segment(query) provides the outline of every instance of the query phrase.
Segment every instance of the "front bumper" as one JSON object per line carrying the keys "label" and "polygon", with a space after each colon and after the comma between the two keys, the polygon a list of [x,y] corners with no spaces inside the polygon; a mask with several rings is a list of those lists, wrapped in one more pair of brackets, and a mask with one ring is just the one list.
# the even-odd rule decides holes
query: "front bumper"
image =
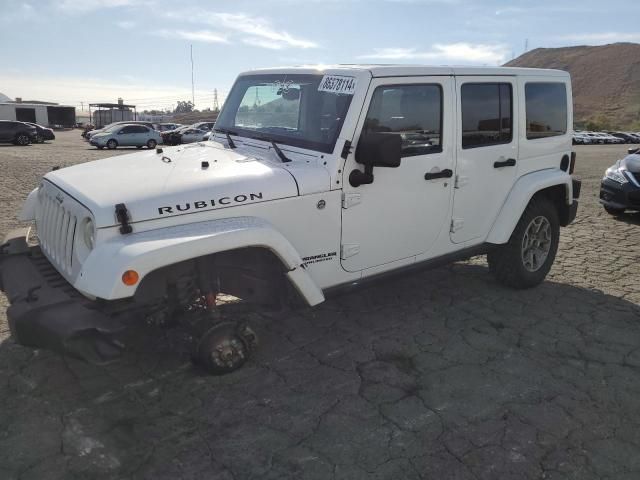
{"label": "front bumper", "polygon": [[616,209],[629,209],[640,210],[640,189],[631,182],[621,184],[605,177],[601,182],[600,197],[600,203],[608,207]]}
{"label": "front bumper", "polygon": [[7,317],[11,333],[17,343],[34,348],[44,348],[85,360],[95,364],[105,364],[119,357],[123,349],[122,343],[117,339],[117,335],[123,331],[126,324],[123,317],[110,316],[99,308],[98,303],[90,301],[77,292],[70,284],[63,279],[43,255],[38,247],[28,246],[27,241],[28,228],[10,232],[0,247],[0,289],[7,295],[10,305],[7,310]]}

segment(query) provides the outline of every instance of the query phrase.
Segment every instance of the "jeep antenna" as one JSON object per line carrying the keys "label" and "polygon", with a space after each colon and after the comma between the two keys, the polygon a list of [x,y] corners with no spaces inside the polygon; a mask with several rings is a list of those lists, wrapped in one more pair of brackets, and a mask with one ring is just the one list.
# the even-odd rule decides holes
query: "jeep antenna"
{"label": "jeep antenna", "polygon": [[192,105],[195,107],[194,85],[194,74],[193,53],[193,47],[191,43],[190,47],[190,51],[191,69],[191,73],[192,93]]}

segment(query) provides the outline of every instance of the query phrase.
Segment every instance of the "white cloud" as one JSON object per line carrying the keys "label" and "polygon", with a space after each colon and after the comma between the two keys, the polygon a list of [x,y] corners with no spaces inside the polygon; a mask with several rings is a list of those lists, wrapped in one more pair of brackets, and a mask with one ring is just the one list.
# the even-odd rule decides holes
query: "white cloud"
{"label": "white cloud", "polygon": [[136,22],[125,20],[124,21],[120,21],[116,22],[116,25],[124,29],[131,29],[135,27],[137,25]]}
{"label": "white cloud", "polygon": [[371,53],[359,56],[360,59],[398,60],[402,61],[407,60],[420,60],[446,62],[455,62],[485,64],[500,64],[504,63],[507,57],[508,49],[505,45],[495,44],[473,44],[462,42],[459,43],[445,44],[434,44],[430,50],[422,51],[412,48],[377,48]]}
{"label": "white cloud", "polygon": [[594,44],[601,44],[621,42],[640,42],[640,33],[614,32],[605,32],[601,33],[571,34],[557,37],[558,40],[574,42],[584,42]]}
{"label": "white cloud", "polygon": [[60,0],[55,3],[56,7],[71,13],[81,13],[104,8],[110,8],[128,6],[148,5],[149,1],[145,0]]}
{"label": "white cloud", "polygon": [[198,30],[194,31],[182,30],[159,30],[155,34],[168,38],[175,38],[210,43],[228,43],[228,39],[225,36],[213,31],[207,30]]}
{"label": "white cloud", "polygon": [[227,34],[246,44],[257,47],[278,50],[286,48],[296,48],[307,49],[319,47],[317,43],[303,38],[297,37],[283,30],[276,29],[268,19],[248,15],[243,13],[224,13],[205,11],[186,11],[176,11],[165,13],[165,16],[174,20],[199,24],[205,24],[222,30]]}

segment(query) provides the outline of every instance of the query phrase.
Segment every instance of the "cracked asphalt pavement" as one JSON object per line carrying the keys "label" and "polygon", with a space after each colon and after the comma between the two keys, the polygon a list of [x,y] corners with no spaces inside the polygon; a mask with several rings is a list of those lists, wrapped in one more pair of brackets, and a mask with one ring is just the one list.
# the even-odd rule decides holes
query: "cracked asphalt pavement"
{"label": "cracked asphalt pavement", "polygon": [[[612,218],[597,204],[598,183],[606,167],[627,150],[624,146],[578,147],[577,172],[584,180],[577,222],[564,230],[556,262],[546,282],[530,291],[514,291],[500,286],[491,278],[483,257],[391,281],[330,300],[314,309],[300,309],[280,318],[252,314],[252,325],[261,337],[261,347],[246,367],[226,377],[209,377],[191,365],[188,354],[178,348],[178,331],[149,330],[121,362],[105,367],[93,366],[45,351],[34,351],[12,343],[4,314],[7,299],[0,297],[0,478],[5,479],[354,479],[580,479],[640,479],[640,270],[639,213]],[[5,207],[0,229],[2,235],[17,224],[13,218],[27,193],[53,165],[73,163],[110,155],[87,148],[75,131],[59,133],[54,143],[21,148],[0,146],[0,199]]]}

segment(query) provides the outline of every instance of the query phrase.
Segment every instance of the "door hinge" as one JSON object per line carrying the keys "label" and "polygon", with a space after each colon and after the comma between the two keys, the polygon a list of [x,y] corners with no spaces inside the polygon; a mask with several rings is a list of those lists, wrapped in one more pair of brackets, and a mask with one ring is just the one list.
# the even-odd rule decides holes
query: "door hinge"
{"label": "door hinge", "polygon": [[362,202],[361,194],[359,193],[343,193],[342,200],[342,208],[347,209],[358,204]]}
{"label": "door hinge", "polygon": [[355,255],[359,253],[360,248],[359,244],[345,244],[341,245],[341,259],[345,259]]}
{"label": "door hinge", "polygon": [[341,157],[346,160],[349,154],[351,153],[352,149],[352,145],[351,141],[347,140],[346,140],[343,146],[342,152],[341,153]]}
{"label": "door hinge", "polygon": [[464,220],[460,218],[452,218],[450,228],[450,233],[454,233],[458,231],[462,228],[464,224]]}
{"label": "door hinge", "polygon": [[464,176],[456,175],[455,179],[454,188],[458,189],[463,187],[467,185],[469,180],[468,176]]}

